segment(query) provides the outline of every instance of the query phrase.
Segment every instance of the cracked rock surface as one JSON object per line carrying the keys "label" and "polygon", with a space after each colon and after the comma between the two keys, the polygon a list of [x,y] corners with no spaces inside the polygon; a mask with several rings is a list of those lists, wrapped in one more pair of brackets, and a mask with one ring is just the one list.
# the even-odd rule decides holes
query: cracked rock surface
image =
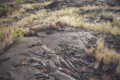
{"label": "cracked rock surface", "polygon": [[94,46],[93,43],[94,45],[96,41],[96,37],[94,32],[90,31],[81,30],[80,28],[73,28],[67,27],[61,30],[53,30],[51,29],[42,31],[37,33],[39,35],[36,37],[25,37],[16,41],[12,46],[12,47],[5,52],[6,53],[1,56],[0,69],[0,80],[88,80],[89,78],[94,76],[99,78],[103,73],[102,71],[96,70],[94,69],[94,65],[95,59],[91,57],[87,57],[86,54],[86,47],[89,45]]}

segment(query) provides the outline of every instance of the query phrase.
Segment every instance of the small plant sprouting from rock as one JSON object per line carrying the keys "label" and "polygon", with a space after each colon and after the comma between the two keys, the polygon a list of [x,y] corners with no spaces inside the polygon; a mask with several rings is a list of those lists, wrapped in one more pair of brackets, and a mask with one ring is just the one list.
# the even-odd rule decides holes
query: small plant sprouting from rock
{"label": "small plant sprouting from rock", "polygon": [[16,39],[18,36],[20,38],[24,36],[24,32],[19,28],[14,28],[13,38]]}

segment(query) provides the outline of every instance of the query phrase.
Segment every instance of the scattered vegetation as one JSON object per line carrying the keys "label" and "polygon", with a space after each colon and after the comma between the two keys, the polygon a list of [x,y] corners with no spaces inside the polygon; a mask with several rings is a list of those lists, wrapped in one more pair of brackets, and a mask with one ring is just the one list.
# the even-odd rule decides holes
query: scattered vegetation
{"label": "scattered vegetation", "polygon": [[[59,26],[60,25],[65,25],[73,27],[82,27],[91,30],[103,33],[107,33],[115,35],[120,35],[120,18],[117,16],[120,16],[120,14],[116,12],[120,10],[120,9],[118,6],[110,7],[105,4],[101,5],[90,5],[79,7],[66,7],[58,10],[40,9],[52,3],[51,1],[40,3],[23,3],[22,4],[23,0],[16,0],[16,2],[21,3],[22,3],[19,10],[11,12],[13,14],[9,16],[10,20],[15,18],[15,22],[14,20],[11,25],[3,26],[1,26],[1,25],[5,23],[6,24],[5,22],[9,22],[9,18],[5,19],[1,18],[0,20],[0,50],[4,49],[7,45],[11,44],[15,39],[19,37],[19,38],[24,37],[24,34],[26,34],[30,32],[28,29],[30,29],[35,30],[30,34],[34,34],[34,31],[38,31],[42,28],[49,28],[47,27],[58,28]],[[105,45],[103,39],[99,39],[97,42],[97,47],[95,51],[95,56],[96,60],[95,69],[99,68],[101,66],[104,71],[109,70],[111,67],[116,70],[113,72],[116,74],[120,74],[120,55],[118,54],[113,50],[108,49]],[[0,15],[6,14],[12,9],[8,6],[4,7],[0,7]],[[108,77],[104,76],[103,77],[104,79],[102,80],[107,80]],[[96,80],[96,78],[92,78],[89,80]],[[111,65],[111,64],[116,66],[113,68]],[[59,22],[59,25],[58,24]]]}
{"label": "scattered vegetation", "polygon": [[[17,23],[19,24],[18,27],[22,22],[22,26],[26,25],[32,22],[34,22],[34,24],[40,23],[42,22],[46,23],[47,21],[47,23],[58,22],[58,21],[62,23],[60,24],[66,24],[70,26],[77,27],[82,27],[93,30],[100,32],[106,33],[110,33],[116,35],[120,34],[119,30],[120,30],[118,26],[119,26],[119,21],[115,20],[112,22],[108,22],[110,21],[106,22],[102,21],[98,23],[99,22],[95,22],[91,23],[85,21],[87,20],[86,15],[82,16],[83,15],[79,15],[80,9],[78,8],[74,8],[70,7],[72,8],[66,8],[59,10],[53,11],[55,12],[47,10],[44,9],[39,11],[35,14],[33,14],[22,19]],[[114,26],[112,25],[117,25],[117,28],[116,26],[112,27]],[[38,20],[38,22],[35,21]]]}
{"label": "scattered vegetation", "polygon": [[113,23],[112,21],[113,26],[118,27],[120,28],[120,19],[114,19]]}
{"label": "scattered vegetation", "polygon": [[17,27],[14,28],[14,33],[11,35],[13,35],[13,39],[16,39],[18,36],[20,38],[24,36],[24,32],[22,31],[23,30]]}
{"label": "scattered vegetation", "polygon": [[29,4],[31,3],[26,4],[22,4],[21,7],[21,9],[27,9],[25,10],[30,9],[38,8],[44,6],[45,6],[51,3],[50,1],[46,2],[38,3]]}
{"label": "scattered vegetation", "polygon": [[7,13],[12,9],[8,6],[4,7],[0,7],[0,16],[7,14]]}
{"label": "scattered vegetation", "polygon": [[16,0],[16,2],[20,3],[24,1],[22,0]]}
{"label": "scattered vegetation", "polygon": [[7,28],[3,27],[0,27],[0,50],[1,50],[7,46],[5,45],[9,45],[13,40],[12,38],[12,34],[13,32],[12,27],[8,28],[7,26]]}
{"label": "scattered vegetation", "polygon": [[1,50],[6,47],[6,46],[11,44],[15,39],[19,37],[20,38],[24,36],[24,34],[20,28],[15,27],[11,26],[12,27],[0,27],[0,50]]}
{"label": "scattered vegetation", "polygon": [[[30,9],[29,8],[29,6],[33,8],[34,10],[34,8],[44,6],[50,4],[50,2],[44,2],[42,3],[38,3],[37,5],[35,4],[25,4],[21,4],[21,8],[19,10],[15,9],[18,11],[14,11],[13,10],[12,15],[6,16],[6,18],[1,18],[0,21],[0,25],[1,23],[0,28],[0,46],[1,44],[0,49],[1,50],[5,47],[13,42],[15,38],[16,39],[18,37],[23,37],[24,35],[23,29],[24,30],[23,28],[22,30],[23,27],[31,23],[34,17],[33,14],[29,17],[25,17],[22,16],[26,16],[26,14],[22,14],[27,11],[23,10],[24,9]],[[4,16],[3,15],[4,13],[8,13],[11,9],[9,6],[7,7],[2,8],[4,7],[0,7],[0,15]],[[17,24],[12,24],[14,25],[8,24],[9,23],[11,23],[9,22],[14,20],[11,20],[17,17],[24,17],[22,18],[19,22],[18,20]],[[15,0],[18,2],[22,2],[24,0]],[[26,5],[28,6],[25,8]],[[31,14],[29,13],[28,13],[29,15]],[[20,25],[21,28],[19,28]],[[15,26],[16,26],[18,27],[14,27]],[[5,24],[7,23],[7,25]]]}
{"label": "scattered vegetation", "polygon": [[113,71],[115,68],[115,73],[118,74],[120,74],[120,55],[118,54],[113,50],[111,50],[105,47],[104,42],[104,40],[103,39],[99,39],[97,42],[96,56],[94,57],[96,57],[96,61],[97,61],[95,65],[95,67],[96,69],[100,67],[101,65],[102,67],[102,69],[106,71],[110,69],[111,69],[111,66]]}
{"label": "scattered vegetation", "polygon": [[[116,11],[120,9],[118,6],[111,7],[106,5],[105,3],[102,5],[85,5],[81,7],[67,7],[57,10],[51,11],[53,10],[45,9],[36,9],[39,11],[34,10],[34,9],[46,6],[53,2],[50,1],[46,2],[41,3],[22,3],[19,10],[11,12],[14,14],[10,15],[10,19],[15,19],[15,24],[11,25],[8,26],[16,26],[24,29],[21,29],[23,30],[27,30],[23,28],[29,28],[27,27],[34,29],[38,30],[38,29],[51,26],[54,27],[60,27],[57,25],[58,21],[61,25],[67,24],[66,25],[74,27],[84,27],[84,28],[92,30],[103,33],[109,33],[115,35],[120,35],[120,19],[116,19],[117,16],[119,16],[119,13],[112,11],[109,10],[114,10]],[[0,15],[1,13],[2,12],[8,12],[10,10],[8,6],[7,8],[0,8]],[[15,33],[16,31],[18,35],[23,36],[23,32],[22,34],[21,30],[13,29],[12,29]],[[100,18],[101,20],[101,17],[107,18],[108,19],[112,17],[113,21],[105,21],[103,20],[99,21]],[[26,12],[26,10],[30,10],[34,11],[34,13],[30,12]],[[1,31],[1,28],[0,30],[2,33],[3,34],[7,34],[6,31]],[[24,0],[15,0],[18,2],[22,2]],[[2,37],[4,41],[4,38],[6,36],[1,36],[1,40],[2,42]],[[90,22],[89,19],[91,17],[96,19],[90,19]],[[6,21],[0,21],[2,24],[2,22],[4,23]],[[16,21],[16,16],[18,18]],[[11,35],[15,35],[17,34],[13,34]],[[85,14],[80,14],[83,13]],[[4,28],[6,28],[5,26]],[[94,22],[91,22],[92,21]]]}

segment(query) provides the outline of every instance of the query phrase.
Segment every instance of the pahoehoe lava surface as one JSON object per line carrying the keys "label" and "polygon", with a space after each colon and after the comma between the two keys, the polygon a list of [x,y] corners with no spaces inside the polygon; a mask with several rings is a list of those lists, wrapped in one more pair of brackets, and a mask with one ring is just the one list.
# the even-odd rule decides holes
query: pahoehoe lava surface
{"label": "pahoehoe lava surface", "polygon": [[[95,58],[86,55],[86,51],[88,46],[96,46],[96,42],[97,38],[99,38],[98,34],[96,32],[88,30],[84,30],[83,28],[77,28],[67,27],[63,27],[65,28],[51,29],[45,29],[37,33],[37,36],[25,37],[17,40],[4,54],[0,56],[0,80],[88,80],[92,77],[96,77],[97,79],[101,79],[101,76],[105,75],[105,72],[99,69],[94,69],[95,63]],[[117,79],[115,75],[109,74],[110,75],[112,80],[120,80],[118,79]]]}
{"label": "pahoehoe lava surface", "polygon": [[[119,75],[117,76],[113,74],[112,70],[108,70],[108,74],[104,71],[101,69],[95,69],[94,67],[96,63],[95,57],[86,55],[87,47],[92,46],[92,47],[96,47],[96,40],[100,38],[102,34],[100,33],[89,30],[83,29],[84,28],[66,27],[69,25],[65,25],[65,27],[61,26],[57,29],[47,28],[49,29],[44,29],[38,32],[35,32],[35,35],[26,36],[15,41],[4,53],[5,54],[0,54],[0,80],[92,80],[105,80],[107,79],[102,79],[102,76],[107,75],[108,75],[111,80],[120,80],[120,76]],[[33,13],[38,12],[35,10],[39,10],[43,9],[55,11],[66,7],[83,7],[86,5],[101,5],[102,1],[92,0],[62,0],[64,1],[52,0],[55,2],[53,2],[48,5],[43,7],[39,7],[34,9],[26,10],[26,12],[35,14]],[[105,41],[105,43],[108,48],[117,50],[116,51],[116,52],[120,52],[120,37],[118,36],[113,36],[106,34]],[[100,13],[103,11],[100,9],[97,10],[91,10],[81,11],[79,14],[83,16],[86,14],[95,12]],[[98,23],[102,21],[107,22],[113,22],[113,18],[101,17],[98,21]],[[31,0],[25,0],[25,3],[31,3],[29,4],[47,1],[50,1],[48,0],[35,0],[37,1]],[[98,18],[95,16],[93,17],[88,17],[86,21],[86,22],[91,23],[92,23]],[[114,2],[110,2],[109,0],[105,3],[109,5],[110,6],[115,6],[116,4],[119,5],[119,1],[118,3]],[[6,0],[0,0],[0,2],[14,1],[15,0],[10,0],[4,1]],[[111,12],[112,10],[113,9],[109,9],[105,11],[107,12]],[[113,12],[119,13],[119,9]],[[39,24],[34,24],[40,26],[39,25],[41,24],[37,23]],[[33,27],[35,25],[33,24],[32,24]]]}
{"label": "pahoehoe lava surface", "polygon": [[1,56],[3,58],[0,58],[2,61],[0,64],[0,80],[85,80],[89,79],[89,77],[93,76],[97,76],[102,75],[102,72],[94,70],[93,65],[94,67],[94,58],[87,58],[85,54],[86,46],[89,45],[95,44],[96,38],[96,36],[94,36],[95,33],[91,31],[84,31],[78,28],[73,28],[67,27],[61,30],[51,30],[53,29],[45,30],[39,32],[37,37],[25,37],[21,39],[16,41],[11,48],[6,51],[6,53]]}

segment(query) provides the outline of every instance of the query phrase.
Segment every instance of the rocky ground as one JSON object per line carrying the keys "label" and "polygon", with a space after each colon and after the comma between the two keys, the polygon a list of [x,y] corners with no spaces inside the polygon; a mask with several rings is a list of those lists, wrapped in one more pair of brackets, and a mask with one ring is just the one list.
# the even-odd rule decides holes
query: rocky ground
{"label": "rocky ground", "polygon": [[[114,74],[114,72],[113,68],[111,69],[106,69],[106,66],[103,70],[102,65],[103,65],[101,62],[101,66],[98,67],[100,68],[96,68],[96,61],[95,54],[94,50],[89,50],[96,47],[96,41],[101,38],[105,38],[105,45],[110,49],[115,49],[115,51],[119,53],[120,51],[120,37],[119,35],[115,35],[98,32],[80,27],[76,28],[77,27],[72,27],[68,25],[58,25],[61,27],[54,28],[50,27],[44,28],[35,32],[35,34],[31,35],[25,35],[25,37],[19,38],[11,45],[0,54],[0,80],[120,80],[120,76],[116,74]],[[33,13],[33,15],[36,10],[44,9],[48,9],[53,10],[53,11],[58,10],[65,6],[68,7],[79,7],[87,4],[100,4],[98,3],[94,3],[92,2],[97,0],[88,0],[86,4],[86,0],[66,0],[62,2],[56,1],[55,1],[49,5],[42,7],[26,11],[26,13]],[[12,22],[9,23],[13,25],[16,21],[27,15],[23,15],[19,18],[14,18]],[[90,18],[89,16],[87,22],[95,22],[93,21],[97,19],[94,17]],[[113,19],[109,18],[100,18],[98,22],[101,20],[107,21],[111,21]],[[40,23],[34,24],[30,23],[29,25],[35,26],[36,25],[41,25]],[[31,0],[27,0],[25,1],[29,1],[25,3],[32,3],[32,1]],[[80,12],[81,15],[88,13],[84,11],[84,13]],[[111,3],[112,6],[116,4],[117,3]],[[42,2],[42,0],[38,0],[37,2]],[[3,26],[7,24],[2,22]],[[116,13],[119,13],[118,9]]]}
{"label": "rocky ground", "polygon": [[[56,30],[52,29],[46,29],[42,31],[37,33],[37,36],[27,37],[25,37],[16,41],[12,46],[12,47],[5,52],[1,57],[0,55],[0,80],[92,80],[118,80],[120,79],[120,77],[113,74],[110,71],[107,73],[99,69],[96,69],[94,68],[95,64],[95,58],[90,56],[86,55],[86,51],[88,46],[95,46],[96,39],[100,36],[97,36],[95,32],[87,30],[84,30],[80,28],[76,28],[66,27],[64,28],[60,28]],[[105,78],[106,79],[104,79],[104,75],[106,75]]]}
{"label": "rocky ground", "polygon": [[[1,63],[0,69],[1,73],[0,76],[0,80],[87,80],[93,77],[100,78],[105,74],[103,72],[99,70],[95,70],[94,67],[95,59],[91,57],[86,56],[86,52],[88,44],[90,46],[95,45],[95,43],[97,36],[95,36],[96,33],[92,31],[85,31],[81,29],[77,28],[75,28],[65,27],[64,29],[52,30],[53,29],[45,30],[39,32],[37,38],[36,36],[30,37],[26,37],[16,41],[9,50],[6,51],[4,55],[1,56],[0,65]],[[115,77],[111,75],[111,78],[115,78]]]}

